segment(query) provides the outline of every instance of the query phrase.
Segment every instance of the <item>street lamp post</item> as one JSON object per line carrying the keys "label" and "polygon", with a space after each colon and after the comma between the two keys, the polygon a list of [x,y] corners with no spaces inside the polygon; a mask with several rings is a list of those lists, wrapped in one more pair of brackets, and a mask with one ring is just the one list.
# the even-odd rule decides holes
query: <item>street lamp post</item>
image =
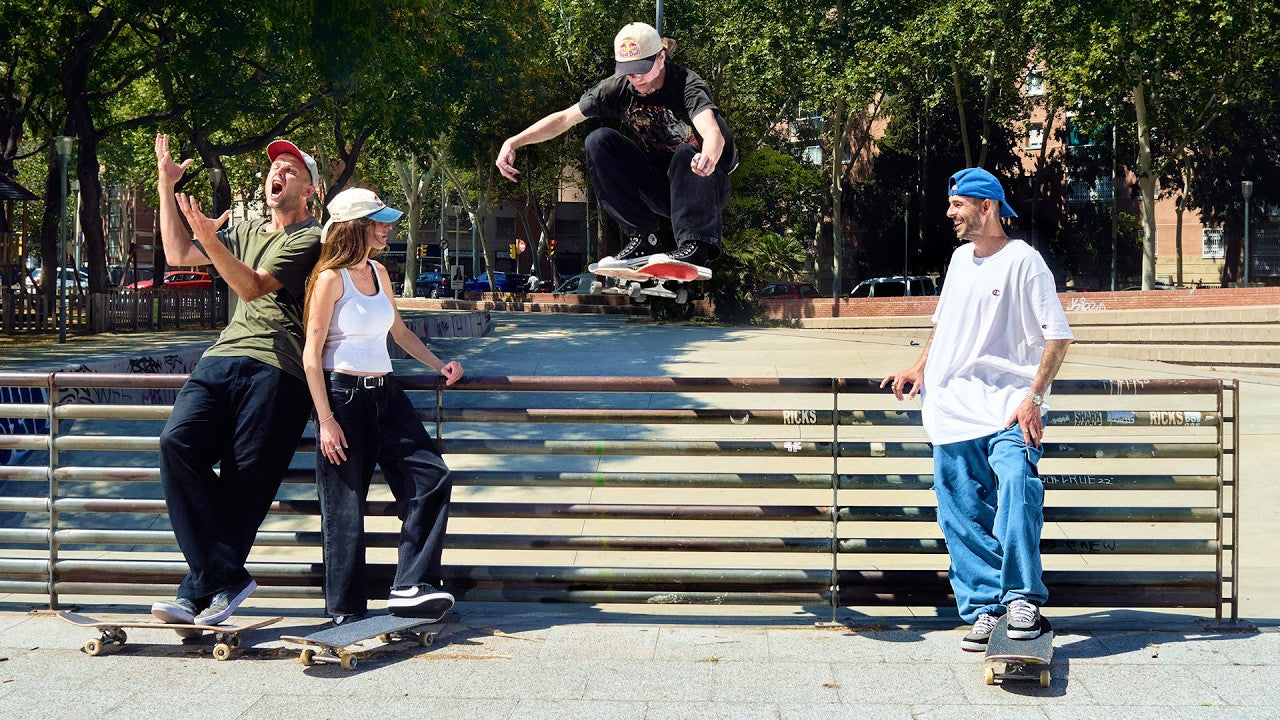
{"label": "street lamp post", "polygon": [[[212,216],[216,218],[221,216],[223,209],[220,204],[220,188],[225,176],[224,169],[217,167],[209,167],[208,172],[212,190]],[[217,282],[210,282],[209,305],[209,324],[211,328],[216,326],[218,317],[217,304]]]}
{"label": "street lamp post", "polygon": [[905,295],[911,295],[909,276],[909,217],[910,193],[903,193],[904,204],[903,209],[904,235],[904,271],[903,275],[904,279]]}
{"label": "street lamp post", "polygon": [[66,300],[66,283],[62,275],[62,267],[66,261],[66,209],[68,189],[67,184],[68,166],[74,140],[72,136],[58,136],[55,141],[56,149],[61,168],[60,197],[60,230],[58,260],[54,269],[45,268],[44,278],[56,282],[58,289],[59,343],[65,343],[67,335]]}
{"label": "street lamp post", "polygon": [[1242,247],[1243,264],[1242,273],[1243,286],[1248,288],[1249,282],[1249,250],[1250,228],[1250,202],[1253,190],[1253,181],[1242,181],[1241,186],[1242,196],[1244,200],[1244,231]]}

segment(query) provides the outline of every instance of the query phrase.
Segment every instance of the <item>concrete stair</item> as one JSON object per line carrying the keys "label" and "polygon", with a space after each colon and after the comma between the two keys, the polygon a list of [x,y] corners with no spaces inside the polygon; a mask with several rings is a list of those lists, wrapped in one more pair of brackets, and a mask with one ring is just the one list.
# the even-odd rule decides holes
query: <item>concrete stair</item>
{"label": "concrete stair", "polygon": [[[1231,307],[1067,312],[1067,316],[1076,337],[1075,351],[1100,356],[1218,368],[1280,369],[1280,306],[1256,306],[1252,307]],[[923,343],[929,336],[932,326],[927,316],[909,317],[860,317],[814,318],[803,320],[803,327],[846,330],[856,335],[908,339]]]}

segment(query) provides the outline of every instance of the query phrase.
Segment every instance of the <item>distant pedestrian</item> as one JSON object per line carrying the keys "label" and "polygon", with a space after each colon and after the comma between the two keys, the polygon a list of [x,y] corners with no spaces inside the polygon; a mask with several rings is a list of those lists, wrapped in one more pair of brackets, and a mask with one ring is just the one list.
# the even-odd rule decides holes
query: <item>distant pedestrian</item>
{"label": "distant pedestrian", "polygon": [[321,255],[307,284],[307,323],[304,366],[318,421],[316,473],[322,517],[326,610],[336,625],[363,616],[367,610],[366,544],[364,530],[366,501],[375,465],[380,466],[397,503],[397,513],[402,521],[397,570],[386,607],[394,615],[439,618],[455,604],[453,596],[438,587],[451,490],[448,470],[403,389],[393,377],[387,335],[414,358],[443,375],[450,386],[463,376],[459,362],[444,362],[435,356],[404,323],[394,303],[388,270],[371,258],[386,249],[388,232],[402,214],[365,189],[353,188],[337,194],[328,205],[330,217],[323,230]]}
{"label": "distant pedestrian", "polygon": [[541,281],[535,272],[531,272],[527,281],[527,289],[529,293],[538,292],[541,286]]}
{"label": "distant pedestrian", "polygon": [[938,504],[938,521],[947,543],[951,564],[949,575],[961,618],[974,626],[962,642],[963,650],[984,651],[999,617],[1009,612],[1008,637],[1032,640],[1044,631],[1039,608],[1048,600],[1039,548],[1043,521],[1044,486],[1038,475],[1044,415],[1051,386],[1073,337],[1056,292],[1055,280],[1039,253],[1021,240],[1007,238],[999,219],[1016,215],[1007,202],[999,179],[981,168],[967,168],[950,177],[948,213],[958,239],[967,241],[953,253],[934,318],[934,331],[914,366],[883,379],[900,401],[909,385],[909,397],[923,394],[922,419],[934,449],[934,486]]}
{"label": "distant pedestrian", "polygon": [[159,441],[160,474],[171,525],[190,569],[174,599],[153,603],[152,614],[165,622],[218,624],[226,620],[257,586],[244,564],[294,453],[308,417],[307,389],[301,361],[304,287],[319,251],[320,226],[306,208],[319,183],[315,160],[288,141],[277,140],[266,147],[270,164],[262,187],[270,218],[249,220],[219,231],[231,213],[208,219],[194,199],[173,190],[192,160],[176,163],[171,156],[167,135],[157,135],[155,149],[158,167],[159,219],[166,260],[177,266],[213,265],[237,297],[234,313],[216,342],[205,352],[180,391]]}

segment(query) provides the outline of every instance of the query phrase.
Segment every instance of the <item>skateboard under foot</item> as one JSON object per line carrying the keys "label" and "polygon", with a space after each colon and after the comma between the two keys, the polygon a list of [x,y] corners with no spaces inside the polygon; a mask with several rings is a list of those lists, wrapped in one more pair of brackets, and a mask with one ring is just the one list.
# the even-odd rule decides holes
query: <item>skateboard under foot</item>
{"label": "skateboard under foot", "polygon": [[1008,624],[1008,615],[1000,618],[992,632],[985,656],[985,682],[991,686],[998,680],[1038,681],[1041,687],[1049,688],[1051,680],[1050,665],[1053,652],[1053,632],[1048,620],[1042,616],[1044,631],[1039,637],[1027,640],[1011,639],[1007,636]]}
{"label": "skateboard under foot", "polygon": [[240,626],[220,625],[165,623],[158,620],[109,620],[94,618],[65,611],[57,613],[59,618],[71,624],[81,627],[91,627],[99,630],[101,636],[87,640],[82,649],[87,655],[94,656],[101,655],[108,646],[124,646],[128,638],[126,630],[139,628],[171,630],[183,639],[197,637],[206,632],[213,634],[215,639],[213,657],[220,661],[228,660],[241,645],[240,633],[268,626],[281,621],[283,617],[271,617]]}
{"label": "skateboard under foot", "polygon": [[[390,645],[406,641],[415,642],[424,647],[435,641],[436,633],[422,629],[439,622],[441,618],[412,618],[389,615],[375,615],[356,621],[324,629],[305,636],[281,636],[282,641],[304,646],[300,651],[299,660],[303,666],[325,663],[338,664],[345,670],[355,670],[363,657],[374,651],[381,651]],[[361,644],[375,638],[382,642],[382,646],[366,647]]]}

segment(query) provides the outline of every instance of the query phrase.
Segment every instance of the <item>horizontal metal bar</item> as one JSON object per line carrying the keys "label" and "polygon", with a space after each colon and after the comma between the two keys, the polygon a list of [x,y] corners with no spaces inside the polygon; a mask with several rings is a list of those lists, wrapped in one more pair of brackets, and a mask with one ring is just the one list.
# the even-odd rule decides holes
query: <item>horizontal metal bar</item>
{"label": "horizontal metal bar", "polygon": [[5,579],[0,581],[0,593],[7,594],[30,594],[49,595],[49,586],[48,582],[27,581],[20,581]]}
{"label": "horizontal metal bar", "polygon": [[1174,490],[1182,491],[1199,490],[1216,490],[1218,486],[1218,477],[1211,475],[1141,475],[1085,474],[1073,475],[1057,474],[1055,475],[1042,475],[1041,479],[1047,490]]}
{"label": "horizontal metal bar", "polygon": [[705,456],[714,455],[831,457],[831,442],[709,441],[635,441],[613,440],[540,440],[482,439],[450,440],[446,439],[443,443],[444,454],[523,455],[633,456]]}
{"label": "horizontal metal bar", "polygon": [[512,503],[453,502],[450,507],[450,517],[489,518],[557,518],[592,519],[707,520],[831,521],[829,507],[810,506],[693,505],[591,504]]}
{"label": "horizontal metal bar", "polygon": [[[0,466],[0,481],[46,482],[48,478],[48,471],[46,466]],[[0,496],[0,501],[3,501],[3,496]]]}
{"label": "horizontal metal bar", "polygon": [[0,435],[0,449],[31,450],[47,450],[49,438],[48,434],[41,434],[39,435]]}
{"label": "horizontal metal bar", "polygon": [[97,450],[136,452],[156,452],[159,448],[159,438],[155,436],[135,436],[59,435],[55,440],[55,447],[60,451]]}
{"label": "horizontal metal bar", "polygon": [[1061,395],[1091,395],[1124,396],[1166,394],[1182,395],[1197,394],[1216,395],[1221,389],[1222,381],[1213,379],[1160,379],[1078,380],[1055,380],[1051,387],[1051,393]]}
{"label": "horizontal metal bar", "polygon": [[745,473],[675,473],[607,472],[464,471],[450,473],[455,486],[490,487],[556,487],[699,488],[804,489],[831,489],[831,474]]}
{"label": "horizontal metal bar", "polygon": [[46,404],[0,404],[0,417],[14,419],[43,419],[47,420],[50,407]]}
{"label": "horizontal metal bar", "polygon": [[49,566],[48,558],[31,559],[27,558],[14,558],[0,557],[0,577],[12,578],[25,577],[47,578]]}
{"label": "horizontal metal bar", "polygon": [[826,592],[773,592],[712,592],[649,590],[589,590],[511,586],[456,589],[455,594],[461,601],[482,602],[503,602],[581,603],[586,604],[615,603],[655,605],[774,605],[830,606],[830,595]]}
{"label": "horizontal metal bar", "polygon": [[[55,411],[55,416],[60,419],[115,419],[138,420],[168,420],[173,407],[169,405],[127,405],[76,403],[58,405]],[[47,406],[45,410],[47,417]]]}
{"label": "horizontal metal bar", "polygon": [[1053,410],[1048,413],[1044,423],[1045,427],[1159,427],[1163,429],[1179,428],[1216,427],[1221,424],[1221,415],[1215,412],[1182,410],[1183,409],[1131,411],[1111,410],[1091,410]]}
{"label": "horizontal metal bar", "polygon": [[[650,377],[576,376],[479,376],[466,378],[449,387],[449,391],[559,392],[624,393],[703,393],[726,392],[777,393],[831,393],[834,382],[829,378],[769,378],[759,377],[735,378],[654,376]],[[439,381],[436,376],[416,375],[398,379],[405,388],[420,390],[434,389]]]}
{"label": "horizontal metal bar", "polygon": [[[1176,523],[1215,523],[1219,518],[1217,507],[1056,507],[1044,507],[1044,521],[1049,522],[1122,522],[1145,523],[1165,522]],[[881,522],[890,521],[937,522],[937,506],[849,506],[839,508],[838,520],[842,522]]]}
{"label": "horizontal metal bar", "polygon": [[[1042,576],[1045,583],[1051,587],[1080,586],[1150,586],[1200,588],[1215,588],[1217,581],[1216,573],[1210,570],[1196,571],[1174,569],[1170,570],[1045,570]],[[949,586],[948,570],[882,570],[844,569],[838,571],[839,582],[843,587],[912,588],[944,587]]]}
{"label": "horizontal metal bar", "polygon": [[0,372],[0,387],[48,388],[52,379],[52,373],[14,372]]}
{"label": "horizontal metal bar", "polygon": [[[1182,539],[1130,539],[1109,538],[1105,539],[1041,539],[1041,554],[1155,554],[1214,555],[1218,549],[1218,543],[1212,540]],[[843,538],[838,541],[838,552],[862,554],[945,554],[947,550],[944,540],[931,538]]]}
{"label": "horizontal metal bar", "polygon": [[44,545],[48,543],[50,534],[47,528],[0,528],[0,542],[4,543],[23,544],[39,544]]}
{"label": "horizontal metal bar", "polygon": [[674,552],[786,552],[829,553],[831,549],[831,538],[707,537],[679,537],[596,535],[513,535],[473,534],[448,535],[446,546],[453,549],[563,550],[651,551]]}
{"label": "horizontal metal bar", "polygon": [[[187,374],[140,373],[58,372],[53,374],[52,383],[58,389],[85,388],[150,389],[179,389],[186,382]],[[0,377],[0,385],[4,384],[3,377]]]}

